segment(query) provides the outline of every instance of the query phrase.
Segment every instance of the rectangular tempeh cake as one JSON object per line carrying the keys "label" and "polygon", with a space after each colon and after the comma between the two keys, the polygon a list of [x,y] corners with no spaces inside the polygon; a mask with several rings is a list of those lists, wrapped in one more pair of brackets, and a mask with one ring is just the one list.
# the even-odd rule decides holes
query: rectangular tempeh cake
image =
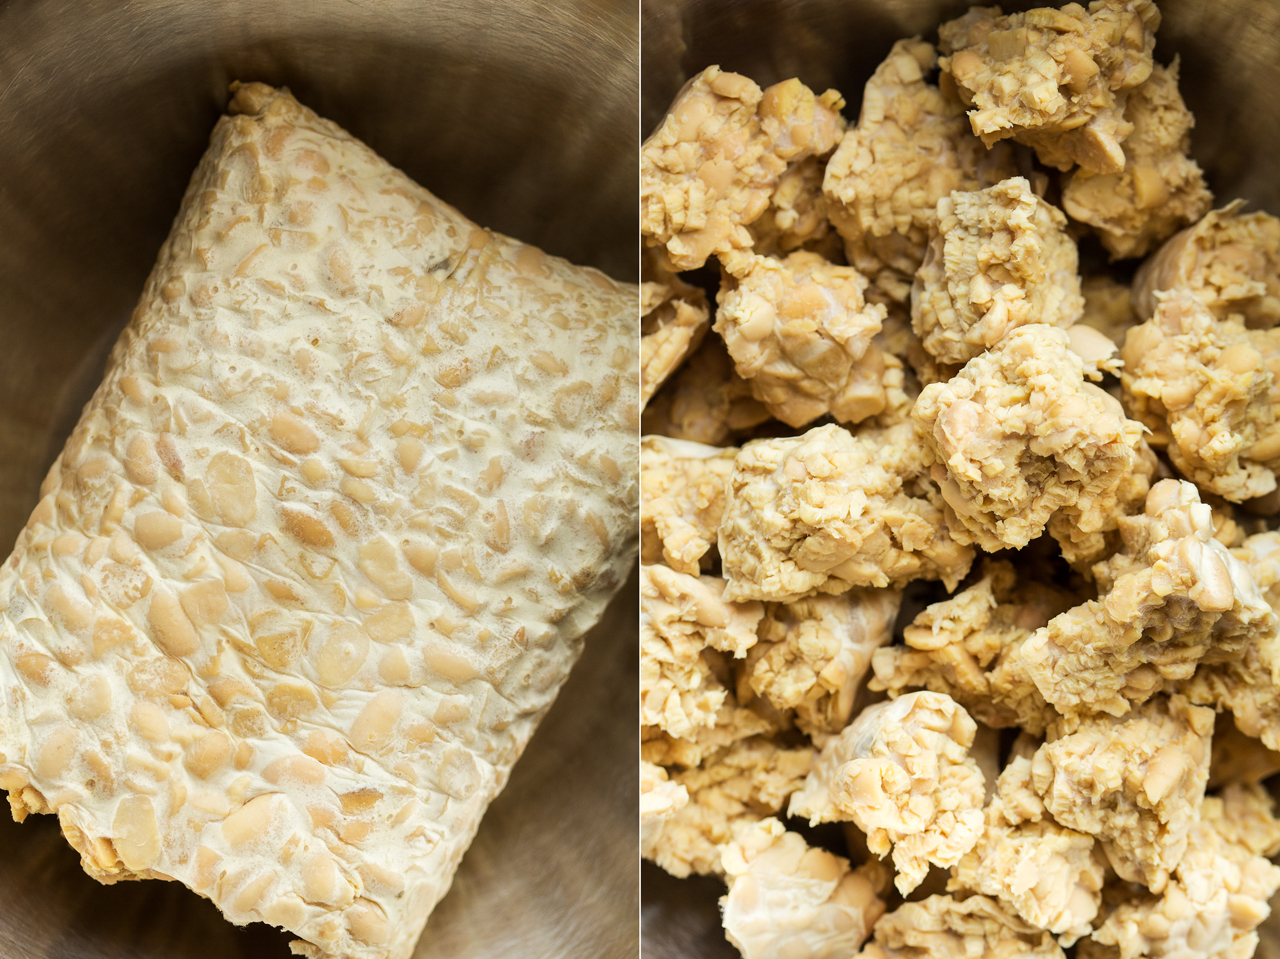
{"label": "rectangular tempeh cake", "polygon": [[582,634],[598,617],[635,557],[637,493],[637,290],[473,225],[343,131],[270,86],[240,84],[193,179],[141,299],[0,578],[0,777],[16,816],[54,812],[88,872],[103,882],[149,877],[176,880],[213,900],[231,922],[263,921],[290,929],[307,957],[406,958],[481,820],[579,653]]}

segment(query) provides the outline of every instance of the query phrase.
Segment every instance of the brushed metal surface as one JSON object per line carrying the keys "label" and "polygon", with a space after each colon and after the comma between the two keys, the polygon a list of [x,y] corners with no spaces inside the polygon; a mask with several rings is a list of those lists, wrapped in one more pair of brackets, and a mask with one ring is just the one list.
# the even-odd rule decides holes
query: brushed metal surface
{"label": "brushed metal surface", "polygon": [[[764,86],[795,76],[818,91],[835,86],[849,102],[844,115],[856,121],[864,84],[896,40],[918,34],[936,42],[936,26],[973,5],[962,0],[641,0],[641,136],[647,136],[687,77],[712,64],[745,74]],[[1249,201],[1248,209],[1263,209],[1280,216],[1280,71],[1280,4],[1272,0],[1157,0],[1164,20],[1157,34],[1156,59],[1163,63],[1181,57],[1180,89],[1196,120],[1191,153],[1205,170],[1209,186],[1221,202],[1240,196]],[[647,863],[642,873],[642,957],[652,959],[734,959],[738,950],[724,942],[715,901],[724,889],[707,880],[685,885]],[[1280,909],[1262,926],[1258,959],[1280,959]],[[1060,0],[1001,2],[1006,12],[1048,5],[1061,6]]]}
{"label": "brushed metal surface", "polygon": [[[0,0],[0,554],[6,553],[35,502],[39,483],[97,381],[107,350],[132,308],[234,78],[283,84],[476,221],[629,281],[636,278],[637,9],[631,0],[312,0],[285,3],[238,0]],[[638,951],[635,801],[636,608],[634,584],[587,639],[587,651],[483,824],[448,896],[435,912],[416,954],[421,958],[628,959]],[[252,959],[288,956],[287,936],[263,926],[232,928],[209,903],[173,883],[143,882],[104,887],[85,877],[50,816],[17,825],[0,818],[0,959]]]}

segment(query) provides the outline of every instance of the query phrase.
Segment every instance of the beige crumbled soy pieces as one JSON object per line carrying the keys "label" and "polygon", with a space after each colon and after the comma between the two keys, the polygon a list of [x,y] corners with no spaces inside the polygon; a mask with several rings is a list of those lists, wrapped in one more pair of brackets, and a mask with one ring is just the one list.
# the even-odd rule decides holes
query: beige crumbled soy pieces
{"label": "beige crumbled soy pieces", "polygon": [[1062,208],[1074,219],[1092,226],[1113,259],[1143,256],[1181,228],[1202,218],[1214,200],[1206,187],[1201,169],[1187,154],[1194,120],[1178,91],[1178,61],[1176,57],[1168,69],[1156,63],[1149,78],[1130,92],[1123,117],[1134,128],[1123,144],[1125,166],[1124,171],[1094,174],[1079,169],[1067,177],[1062,188]]}
{"label": "beige crumbled soy pieces", "polygon": [[1060,211],[1031,192],[1027,179],[1015,176],[979,192],[956,191],[938,200],[936,224],[931,225],[928,250],[915,278],[911,296],[912,326],[927,351],[943,363],[962,364],[999,343],[1010,331],[1031,322],[1067,328],[1079,319],[1083,311],[1075,243],[1065,232],[1066,218]]}
{"label": "beige crumbled soy pieces", "polygon": [[1003,144],[989,150],[969,131],[962,104],[925,79],[937,62],[934,47],[917,39],[898,41],[865,87],[858,124],[847,130],[827,165],[823,188],[828,201],[831,221],[844,239],[848,261],[876,282],[883,293],[905,304],[915,272],[924,258],[930,230],[936,222],[938,201],[955,190],[976,190],[997,183],[1016,172],[1011,152]]}
{"label": "beige crumbled soy pieces", "polygon": [[661,251],[646,251],[645,263],[648,268],[641,287],[640,396],[642,408],[678,366],[698,347],[708,328],[710,313],[703,291],[685,282],[658,261]]}
{"label": "beige crumbled soy pieces", "polygon": [[766,699],[775,710],[794,711],[796,726],[811,736],[841,731],[850,720],[856,696],[876,650],[890,642],[901,593],[888,589],[855,589],[838,596],[817,596],[785,604],[770,604],[757,630],[758,641],[748,652],[744,670],[751,692]]}
{"label": "beige crumbled soy pieces", "polygon": [[668,815],[651,851],[652,860],[672,875],[682,878],[691,874],[722,875],[721,855],[739,824],[755,822],[782,811],[790,794],[798,787],[810,769],[814,751],[809,747],[787,749],[763,737],[754,737],[710,753],[697,768],[670,772],[670,780],[687,791],[688,801]]}
{"label": "beige crumbled soy pieces", "polygon": [[752,396],[749,384],[738,375],[722,340],[717,336],[708,336],[646,407],[641,418],[641,435],[659,435],[714,446],[724,446],[733,439],[749,432],[770,419],[769,411]]}
{"label": "beige crumbled soy pieces", "polygon": [[788,815],[808,818],[811,824],[849,819],[867,834],[869,850],[882,858],[891,851],[897,874],[894,881],[900,893],[907,896],[924,879],[930,864],[951,867],[978,841],[983,829],[984,777],[969,753],[977,727],[966,711],[946,695],[921,691],[868,707],[842,733],[826,742],[803,786],[791,798]]}
{"label": "beige crumbled soy pieces", "polygon": [[1055,511],[1064,510],[1072,526],[1085,533],[1101,530],[1114,510],[1124,477],[1133,469],[1142,432],[1140,424],[1126,418],[1117,400],[1084,379],[1082,360],[1070,350],[1066,332],[1035,323],[1013,331],[997,347],[973,359],[950,381],[925,387],[911,412],[934,460],[931,473],[945,500],[952,537],[963,543],[974,542],[987,551],[1023,546],[1039,535]]}
{"label": "beige crumbled soy pieces", "polygon": [[828,202],[822,190],[826,166],[825,159],[812,156],[789,166],[779,179],[765,212],[748,227],[753,239],[752,251],[757,254],[780,258],[802,249],[818,253],[832,261],[843,254],[840,238],[831,227],[828,217]]}
{"label": "beige crumbled soy pieces", "polygon": [[1153,318],[1129,331],[1122,351],[1124,402],[1131,414],[1151,430],[1151,445],[1165,449],[1180,474],[1233,503],[1261,496],[1276,489],[1275,469],[1280,468],[1280,422],[1274,409],[1280,394],[1280,381],[1270,367],[1280,359],[1280,330],[1250,331],[1235,317],[1219,321],[1190,291],[1178,290],[1167,293],[1160,301]]}
{"label": "beige crumbled soy pieces", "polygon": [[988,561],[978,582],[948,599],[928,606],[904,631],[905,644],[877,649],[872,659],[874,674],[868,688],[887,691],[895,697],[912,688],[924,688],[950,696],[981,722],[994,728],[1020,727],[1039,735],[1056,716],[1018,661],[1018,651],[1028,637],[1074,601],[1065,592],[1034,582],[1018,583],[1018,575],[1010,563]]}
{"label": "beige crumbled soy pieces", "polygon": [[[1188,148],[1193,120],[1178,90],[1178,67],[1152,61],[1158,12],[1152,0],[1097,0],[1010,14],[980,6],[941,27],[938,49],[917,37],[897,42],[866,85],[859,119],[827,154],[816,148],[774,163],[748,81],[707,70],[685,92],[663,127],[671,137],[684,116],[683,173],[650,190],[648,241],[691,266],[716,259],[722,272],[714,328],[654,396],[645,417],[642,535],[645,563],[692,596],[651,640],[645,690],[659,690],[641,728],[646,853],[677,874],[717,873],[730,887],[721,902],[726,936],[746,959],[926,959],[952,955],[1100,959],[1249,959],[1279,883],[1280,825],[1261,782],[1280,768],[1280,532],[1270,531],[1280,510],[1280,218],[1217,210]],[[1124,263],[1080,278],[1077,241],[1092,230],[1114,260],[1150,255],[1132,285],[1119,282]],[[687,232],[670,224],[688,199],[708,217]],[[825,823],[840,823],[847,849],[828,845]],[[789,831],[787,816],[807,819],[816,833]],[[831,130],[816,107],[800,126]],[[709,641],[713,621],[739,638]]]}
{"label": "beige crumbled soy pieces", "polygon": [[1162,896],[1139,895],[1119,905],[1093,934],[1094,941],[1118,947],[1120,959],[1147,957],[1189,957],[1251,956],[1259,941],[1255,929],[1270,913],[1268,901],[1280,887],[1280,869],[1265,858],[1280,848],[1280,826],[1272,816],[1272,799],[1259,787],[1228,787],[1222,797],[1206,797],[1201,805],[1199,821],[1190,827],[1186,850]]}
{"label": "beige crumbled soy pieces", "polygon": [[854,586],[895,586],[917,578],[938,578],[952,587],[964,577],[973,559],[972,550],[953,541],[943,517],[941,499],[926,473],[926,454],[909,423],[882,430],[864,430],[855,436],[837,425],[820,426],[800,436],[748,443],[738,454],[730,481],[729,497],[720,528],[719,547],[730,600],[757,598],[786,602],[821,591],[838,594]]}
{"label": "beige crumbled soy pieces", "polygon": [[721,900],[725,933],[745,959],[778,959],[785,956],[807,959],[848,959],[854,955],[886,908],[876,892],[881,867],[871,862],[851,871],[849,861],[821,849],[809,847],[799,834],[788,831],[775,817],[735,827],[734,840],[722,851],[722,863],[730,890]]}
{"label": "beige crumbled soy pieces", "polygon": [[1189,678],[1199,662],[1234,662],[1255,640],[1275,633],[1276,619],[1256,587],[1246,567],[1213,537],[1211,509],[1201,501],[1195,487],[1186,481],[1163,480],[1152,486],[1143,514],[1119,520],[1124,550],[1093,569],[1101,595],[1055,617],[1020,646],[1018,661],[1048,702],[1065,714],[1103,711],[1118,716],[1170,685]]}
{"label": "beige crumbled soy pieces", "polygon": [[845,124],[838,112],[845,101],[832,89],[818,97],[795,78],[762,90],[750,79],[712,67],[703,70],[686,85],[657,129],[641,147],[641,234],[650,246],[663,246],[676,270],[697,269],[712,255],[751,247],[752,237],[746,227],[765,212],[778,181],[789,165],[827,153],[834,147]]}
{"label": "beige crumbled soy pieces", "polygon": [[702,651],[711,648],[741,658],[756,641],[756,628],[763,614],[763,606],[757,602],[735,603],[723,601],[724,582],[711,577],[695,577],[657,565],[641,566],[640,669],[641,723],[658,727],[677,737],[686,738],[699,726],[713,726],[727,693]]}
{"label": "beige crumbled soy pieces", "polygon": [[1001,16],[998,7],[972,9],[966,15],[939,28],[944,57],[939,62],[968,106],[972,131],[989,146],[1010,137],[1035,149],[1041,163],[1066,171],[1077,165],[1091,174],[1121,173],[1126,163],[1121,144],[1134,127],[1123,115],[1129,93],[1150,76],[1159,12],[1152,0],[1096,0],[1086,9],[1076,3]]}
{"label": "beige crumbled soy pieces", "polygon": [[727,494],[727,487],[737,448],[722,449],[659,436],[644,436],[641,441],[640,528],[642,563],[662,563],[678,572],[697,575],[708,552],[715,544]]}
{"label": "beige crumbled soy pieces", "polygon": [[641,760],[667,767],[691,768],[698,766],[719,750],[755,736],[771,734],[780,730],[779,724],[751,709],[740,705],[731,691],[727,691],[725,699],[715,713],[711,725],[695,727],[684,736],[675,736],[659,726],[642,724],[640,730]]}
{"label": "beige crumbled soy pieces", "polygon": [[[1194,702],[1230,712],[1239,731],[1258,739],[1270,750],[1280,751],[1280,632],[1272,628],[1258,630],[1240,655],[1200,664],[1193,677],[1181,684],[1180,689]],[[1269,532],[1249,537],[1234,554],[1244,564],[1274,612],[1280,613],[1280,534]]]}
{"label": "beige crumbled soy pieces", "polygon": [[1059,825],[1097,837],[1113,869],[1124,880],[1144,884],[1153,892],[1160,893],[1181,859],[1207,783],[1214,711],[1189,704],[1183,696],[1158,696],[1120,718],[1100,714],[1065,724],[1071,731],[1053,738],[1036,752],[1031,765],[1032,786]]}
{"label": "beige crumbled soy pieces", "polygon": [[960,901],[950,896],[933,895],[919,902],[908,902],[882,917],[874,926],[874,939],[857,955],[857,959],[934,959],[941,956],[992,957],[999,959],[1064,959],[1064,953],[1051,934],[1022,920],[1011,910],[994,899],[981,895],[971,895]]}
{"label": "beige crumbled soy pieces", "polygon": [[726,272],[719,295],[714,328],[723,338],[739,375],[749,382],[753,394],[774,416],[795,428],[829,413],[839,422],[859,422],[882,412],[886,404],[884,377],[886,365],[901,363],[883,354],[871,343],[885,316],[885,306],[866,303],[863,294],[868,282],[855,268],[828,263],[818,254],[800,251],[781,259],[739,252],[722,257]]}
{"label": "beige crumbled soy pieces", "polygon": [[1031,758],[1014,756],[998,779],[997,794],[985,810],[985,828],[977,845],[956,864],[947,891],[976,892],[999,899],[1029,923],[1058,935],[1064,946],[1089,933],[1099,908],[1106,863],[1092,836],[1059,826],[1049,815],[1031,783]]}
{"label": "beige crumbled soy pieces", "polygon": [[637,290],[475,225],[283,90],[236,83],[130,322],[115,347],[101,384],[54,465],[0,580],[0,778],[17,814],[52,812],[87,872],[102,881],[174,879],[211,900],[232,923],[267,922],[292,932],[294,951],[314,959],[406,959],[493,800],[582,649],[582,638],[633,565],[636,532]]}
{"label": "beige crumbled soy pieces", "polygon": [[1071,510],[1056,512],[1050,519],[1047,529],[1060,548],[1064,560],[1088,579],[1093,578],[1092,565],[1117,551],[1121,545],[1119,527],[1122,519],[1142,512],[1152,482],[1163,467],[1149,444],[1143,439],[1138,442],[1137,456],[1131,470],[1123,476],[1118,486],[1115,500],[1097,528],[1088,532],[1081,531]]}
{"label": "beige crumbled soy pieces", "polygon": [[688,803],[689,797],[686,787],[670,780],[666,769],[641,759],[640,768],[640,848],[642,856],[649,859],[654,858],[663,827],[668,820]]}
{"label": "beige crumbled soy pieces", "polygon": [[1266,212],[1240,213],[1245,201],[1237,199],[1222,209],[1209,212],[1200,221],[1168,240],[1139,270],[1133,285],[1133,303],[1139,319],[1148,319],[1157,311],[1157,292],[1168,290],[1187,290],[1203,303],[1220,321],[1237,314],[1249,329],[1268,329],[1280,323],[1280,219]]}

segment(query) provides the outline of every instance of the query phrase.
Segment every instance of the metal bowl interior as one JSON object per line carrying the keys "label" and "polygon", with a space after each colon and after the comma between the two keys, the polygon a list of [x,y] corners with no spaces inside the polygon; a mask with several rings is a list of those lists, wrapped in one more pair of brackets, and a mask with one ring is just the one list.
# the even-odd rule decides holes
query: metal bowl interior
{"label": "metal bowl interior", "polygon": [[[38,485],[99,379],[107,350],[127,319],[235,78],[289,86],[303,102],[336,121],[474,220],[625,280],[636,279],[635,218],[638,23],[634,5],[625,1],[311,0],[304,4],[166,0],[14,0],[0,5],[0,470],[0,540],[8,549],[37,499]],[[638,788],[634,757],[636,603],[632,584],[587,639],[586,653],[498,800],[493,804],[447,898],[435,912],[416,956],[623,957],[637,953],[634,817]],[[0,822],[0,957],[16,959],[184,959],[288,956],[287,936],[263,926],[232,928],[210,904],[172,883],[146,882],[103,887],[86,877],[51,817],[34,817],[22,825]]]}
{"label": "metal bowl interior", "polygon": [[[641,109],[642,136],[654,129],[685,80],[710,64],[744,74],[764,86],[795,76],[815,90],[839,89],[848,101],[844,114],[855,122],[864,85],[896,40],[917,35],[936,41],[938,25],[974,5],[963,0],[642,0]],[[1180,90],[1196,119],[1191,151],[1220,203],[1240,196],[1248,207],[1280,215],[1280,64],[1280,5],[1267,0],[1158,0],[1164,20],[1157,34],[1156,59],[1167,64],[1176,56],[1181,60]],[[711,879],[676,881],[647,862],[642,869],[643,959],[735,959],[738,951],[723,939],[716,902],[724,885]],[[1258,957],[1280,959],[1280,912],[1262,928]],[[1061,0],[1002,2],[1005,12],[1046,5],[1061,6]]]}

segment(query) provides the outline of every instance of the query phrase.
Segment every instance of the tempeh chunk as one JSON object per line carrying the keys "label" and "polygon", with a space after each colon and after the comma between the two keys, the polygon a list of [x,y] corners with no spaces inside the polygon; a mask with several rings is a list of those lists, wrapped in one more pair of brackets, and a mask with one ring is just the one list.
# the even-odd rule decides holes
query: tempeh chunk
{"label": "tempeh chunk", "polygon": [[1263,858],[1280,848],[1280,826],[1272,815],[1272,800],[1260,787],[1234,787],[1227,788],[1221,797],[1206,797],[1201,805],[1200,821],[1191,827],[1187,848],[1162,896],[1139,896],[1118,906],[1092,935],[1097,942],[1117,946],[1120,959],[1144,957],[1251,957],[1259,941],[1255,929],[1270,913],[1268,901],[1280,887],[1280,868]]}
{"label": "tempeh chunk", "polygon": [[974,8],[966,15],[939,28],[943,48],[942,69],[953,79],[963,101],[974,108],[968,112],[973,131],[989,146],[1009,136],[1035,149],[1041,162],[1065,171],[1076,165],[1091,173],[1119,173],[1125,165],[1121,143],[1133,128],[1123,116],[1126,96],[1152,73],[1152,55],[1160,14],[1152,0],[1095,0],[1087,9],[1076,3],[1001,16],[998,7]]}
{"label": "tempeh chunk", "polygon": [[1219,210],[1210,211],[1196,223],[1168,240],[1139,270],[1133,285],[1133,304],[1139,319],[1149,319],[1157,310],[1157,291],[1182,289],[1190,292],[1221,321],[1238,314],[1249,329],[1267,329],[1280,324],[1280,219],[1266,212],[1240,213],[1245,201],[1236,200]]}
{"label": "tempeh chunk", "polygon": [[641,148],[641,234],[651,246],[663,246],[676,270],[697,269],[712,255],[750,247],[753,239],[746,227],[764,213],[780,177],[789,165],[828,152],[835,146],[845,123],[838,113],[844,101],[834,89],[817,96],[796,79],[786,80],[763,91],[749,78],[711,66],[692,79],[678,95],[667,116]]}
{"label": "tempeh chunk", "polygon": [[1121,376],[1127,410],[1151,430],[1151,445],[1165,448],[1178,471],[1201,487],[1234,503],[1258,497],[1276,490],[1276,472],[1280,467],[1280,421],[1275,412],[1280,390],[1280,330],[1247,330],[1237,315],[1220,321],[1191,292],[1181,288],[1165,294],[1151,319],[1128,331],[1121,355],[1125,365]]}
{"label": "tempeh chunk", "polygon": [[734,603],[723,600],[724,582],[715,578],[690,576],[656,564],[641,567],[640,671],[641,723],[662,728],[675,737],[687,738],[699,727],[711,727],[728,694],[704,655],[705,649],[714,649],[741,658],[756,641],[756,628],[765,610],[759,602]]}
{"label": "tempeh chunk", "polygon": [[1157,697],[1120,719],[1108,716],[1093,717],[1070,724],[1071,731],[1041,746],[1032,759],[1032,785],[1055,820],[1062,825],[1099,839],[1109,861],[1121,878],[1146,885],[1153,893],[1162,891],[1186,848],[1189,830],[1196,820],[1208,777],[1213,711],[1189,704],[1184,697]]}
{"label": "tempeh chunk", "polygon": [[748,653],[746,665],[749,685],[755,694],[765,697],[776,710],[795,710],[797,726],[810,735],[838,732],[847,725],[874,652],[890,642],[901,596],[900,591],[887,589],[855,589],[838,596],[818,596],[785,604],[770,604],[758,631],[758,642]]}
{"label": "tempeh chunk", "polygon": [[884,868],[872,862],[852,871],[847,860],[821,849],[809,847],[800,835],[788,831],[775,817],[735,829],[734,841],[721,853],[730,891],[721,900],[726,937],[739,949],[745,959],[777,959],[784,956],[811,959],[848,959],[863,942],[886,908],[874,889],[876,877]]}
{"label": "tempeh chunk", "polygon": [[177,880],[212,900],[232,922],[268,921],[301,937],[293,948],[310,957],[407,958],[478,826],[581,649],[581,637],[622,582],[635,554],[637,291],[474,225],[284,91],[240,84],[188,188],[175,224],[97,391],[42,487],[41,498],[0,576],[0,778],[18,813],[53,812],[88,872],[102,882],[153,877]]}
{"label": "tempeh chunk", "polygon": [[1020,726],[1040,736],[1056,716],[1019,661],[1018,652],[1032,633],[1072,603],[1067,593],[1033,582],[1020,583],[1011,563],[988,561],[980,580],[954,596],[926,607],[904,631],[905,645],[884,647],[875,651],[872,661],[874,676],[868,686],[874,690],[887,690],[895,697],[912,688],[924,688],[951,696],[979,721],[994,728]]}
{"label": "tempeh chunk", "polygon": [[1084,533],[1102,530],[1114,509],[1125,477],[1135,468],[1142,425],[1127,418],[1116,399],[1085,380],[1083,362],[1071,349],[1065,331],[1036,323],[1012,331],[995,349],[973,359],[950,381],[925,387],[912,410],[912,418],[926,439],[934,460],[931,473],[946,502],[953,536],[961,542],[974,542],[987,551],[1024,546],[1042,532],[1051,515],[1062,510],[1072,526]]}
{"label": "tempeh chunk", "polygon": [[1211,509],[1201,501],[1194,486],[1184,481],[1162,480],[1150,490],[1144,514],[1120,520],[1125,550],[1094,568],[1101,595],[1055,617],[1022,645],[1017,658],[1046,699],[1064,714],[1103,711],[1118,716],[1170,685],[1189,678],[1199,662],[1232,663],[1255,641],[1273,635],[1277,620],[1256,587],[1246,567],[1213,537]]}
{"label": "tempeh chunk", "polygon": [[959,901],[949,896],[933,895],[919,902],[909,902],[882,917],[874,928],[874,939],[858,955],[858,959],[933,959],[944,956],[991,956],[1000,959],[1063,959],[1064,954],[1050,934],[1022,920],[999,901],[977,894]]}
{"label": "tempeh chunk", "polygon": [[1049,814],[1031,784],[1031,759],[1016,755],[999,777],[997,795],[987,807],[985,829],[977,845],[959,861],[948,884],[948,891],[972,891],[995,897],[1010,905],[1025,921],[1061,936],[1064,946],[1089,933],[1100,904],[1106,863],[1092,836],[1059,826]]}
{"label": "tempeh chunk", "polygon": [[697,768],[671,772],[671,781],[687,790],[688,802],[669,816],[649,855],[659,866],[679,878],[692,874],[723,875],[722,854],[738,825],[753,823],[782,811],[788,798],[809,771],[814,751],[810,747],[784,748],[763,737],[753,737],[709,754]]}
{"label": "tempeh chunk", "polygon": [[1065,328],[1076,322],[1083,313],[1076,244],[1065,232],[1066,220],[1061,211],[1035,195],[1024,177],[1013,177],[982,191],[956,191],[938,201],[936,225],[931,228],[929,248],[913,284],[911,301],[913,329],[921,338],[923,347],[941,363],[962,364],[999,343],[1010,331],[1033,322]]}
{"label": "tempeh chunk", "polygon": [[931,864],[950,868],[975,845],[983,831],[984,776],[968,752],[974,741],[976,723],[950,697],[934,692],[919,692],[868,707],[842,733],[826,742],[802,788],[792,796],[788,814],[808,818],[811,824],[850,819],[867,834],[868,849],[883,858],[892,849],[896,887],[904,896],[919,886]]}
{"label": "tempeh chunk", "polygon": [[647,270],[641,288],[641,310],[642,314],[640,347],[641,405],[646,405],[655,392],[699,345],[709,326],[710,312],[703,291],[683,281],[678,275],[666,269],[660,261],[661,251],[648,251],[645,260]]}
{"label": "tempeh chunk", "polygon": [[865,87],[859,122],[845,133],[827,166],[823,187],[833,224],[844,239],[848,260],[897,301],[906,303],[913,275],[924,259],[930,229],[937,223],[937,202],[955,190],[977,190],[1013,175],[1015,165],[1008,147],[1001,145],[989,150],[969,132],[963,104],[925,79],[937,62],[934,47],[917,39],[898,41]]}
{"label": "tempeh chunk", "polygon": [[1194,118],[1187,109],[1178,90],[1178,59],[1168,68],[1155,64],[1151,76],[1129,94],[1124,118],[1134,129],[1124,143],[1125,167],[1122,172],[1092,175],[1082,170],[1074,172],[1063,185],[1062,206],[1069,216],[1093,227],[1113,259],[1143,256],[1180,228],[1201,218],[1214,201],[1198,165],[1187,155]]}
{"label": "tempeh chunk", "polygon": [[915,578],[939,578],[951,588],[966,575],[974,552],[952,541],[940,507],[941,499],[926,474],[926,455],[909,423],[882,430],[865,431],[857,437],[835,424],[812,429],[803,435],[750,443],[739,452],[730,482],[729,501],[721,523],[719,544],[729,598],[789,601],[818,592],[841,593],[854,586],[900,585]]}
{"label": "tempeh chunk", "polygon": [[737,448],[724,449],[656,436],[646,436],[641,441],[641,556],[644,563],[663,563],[675,570],[692,575],[699,573],[701,562],[715,542],[727,495],[727,487]]}
{"label": "tempeh chunk", "polygon": [[721,257],[727,271],[719,295],[714,330],[722,336],[739,374],[749,382],[753,394],[777,418],[796,428],[829,413],[839,422],[856,423],[882,412],[886,406],[885,381],[886,364],[897,360],[883,355],[872,343],[885,316],[885,306],[865,302],[866,279],[855,268],[829,263],[818,254],[802,251],[781,259],[744,253]]}

